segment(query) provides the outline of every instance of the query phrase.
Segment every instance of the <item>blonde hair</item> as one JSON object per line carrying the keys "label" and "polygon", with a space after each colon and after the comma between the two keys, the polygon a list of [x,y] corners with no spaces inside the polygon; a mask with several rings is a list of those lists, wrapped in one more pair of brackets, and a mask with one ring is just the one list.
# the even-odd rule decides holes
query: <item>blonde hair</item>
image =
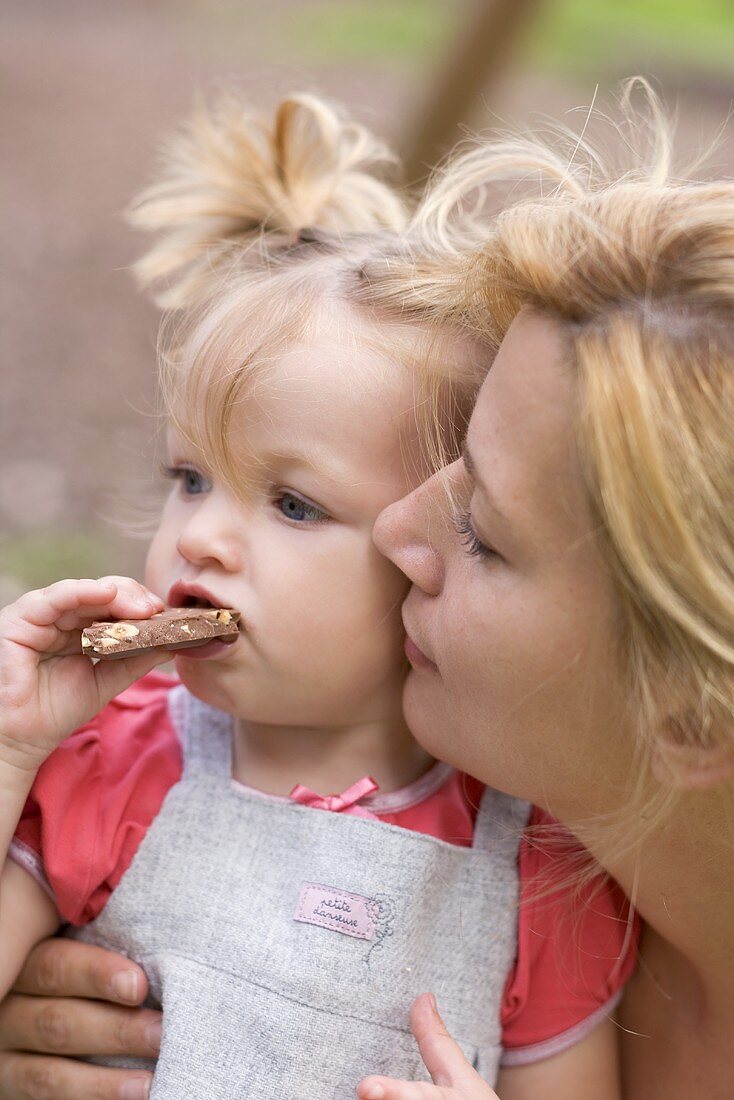
{"label": "blonde hair", "polygon": [[[449,165],[433,188],[422,214],[424,227],[445,256],[443,280],[450,270],[465,319],[496,349],[519,311],[528,306],[560,322],[577,382],[579,449],[589,495],[621,611],[621,650],[632,705],[640,720],[639,761],[646,765],[663,728],[683,746],[734,748],[734,181],[700,182],[673,174],[671,131],[656,97],[644,81],[632,81],[624,90],[621,127],[626,163],[621,170],[605,168],[605,157],[582,137],[567,132],[556,141],[521,138],[480,145]],[[520,182],[527,192],[490,219],[480,203],[467,211],[467,196],[473,188],[490,195],[492,182]],[[643,767],[637,788],[650,822],[659,821],[670,796],[660,787],[650,802],[649,768]],[[417,271],[417,282],[438,289],[433,266]],[[635,111],[629,99],[636,86],[643,90],[645,109]],[[481,222],[486,240],[479,251],[472,244]]]}
{"label": "blonde hair", "polygon": [[396,158],[370,132],[313,95],[291,95],[280,103],[272,120],[252,111],[235,93],[227,93],[210,109],[200,104],[189,124],[164,147],[161,178],[140,195],[128,215],[135,226],[156,233],[156,244],[133,268],[140,285],[154,289],[156,300],[168,310],[160,341],[162,390],[167,412],[187,439],[205,453],[210,467],[237,487],[243,476],[232,456],[228,429],[242,392],[266,372],[268,364],[295,342],[312,338],[336,302],[343,309],[339,337],[370,342],[414,373],[418,427],[434,467],[455,454],[483,369],[473,355],[451,356],[433,332],[406,329],[406,320],[423,324],[433,320],[432,306],[407,312],[391,284],[386,294],[365,276],[367,266],[386,271],[421,249],[411,203],[382,177]]}

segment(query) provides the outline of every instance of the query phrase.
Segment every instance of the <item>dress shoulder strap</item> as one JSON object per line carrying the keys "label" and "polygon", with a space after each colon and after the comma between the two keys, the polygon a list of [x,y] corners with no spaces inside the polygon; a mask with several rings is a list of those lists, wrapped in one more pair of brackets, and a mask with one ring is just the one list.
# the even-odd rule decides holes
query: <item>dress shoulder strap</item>
{"label": "dress shoulder strap", "polygon": [[484,790],[481,800],[475,826],[473,841],[473,848],[495,852],[505,850],[512,859],[516,858],[522,832],[527,824],[531,808],[528,802],[503,793],[487,785]]}
{"label": "dress shoulder strap", "polygon": [[183,776],[206,775],[229,779],[232,773],[232,716],[198,700],[182,685],[178,685],[169,694],[169,714],[182,746],[183,764]]}

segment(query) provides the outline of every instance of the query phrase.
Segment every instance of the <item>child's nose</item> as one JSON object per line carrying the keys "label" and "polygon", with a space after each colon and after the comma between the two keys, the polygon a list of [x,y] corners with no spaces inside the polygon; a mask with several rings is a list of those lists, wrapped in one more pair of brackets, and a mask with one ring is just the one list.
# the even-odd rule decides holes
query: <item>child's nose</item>
{"label": "child's nose", "polygon": [[243,550],[241,532],[231,515],[223,508],[218,506],[198,508],[180,532],[176,544],[176,548],[181,557],[189,563],[200,567],[208,563],[215,563],[229,572],[239,571],[243,565]]}
{"label": "child's nose", "polygon": [[431,541],[431,518],[436,512],[436,498],[442,495],[438,482],[441,475],[437,475],[405,497],[384,509],[375,521],[373,539],[379,551],[395,564],[408,578],[411,582],[430,595],[436,596],[440,594],[443,584],[443,562],[437,547]]}

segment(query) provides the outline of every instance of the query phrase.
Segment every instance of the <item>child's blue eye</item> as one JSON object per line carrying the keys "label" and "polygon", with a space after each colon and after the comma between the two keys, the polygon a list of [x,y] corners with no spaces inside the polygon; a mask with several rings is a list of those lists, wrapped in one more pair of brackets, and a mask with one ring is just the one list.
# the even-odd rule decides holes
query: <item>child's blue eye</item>
{"label": "child's blue eye", "polygon": [[275,506],[285,518],[297,522],[324,522],[329,518],[326,512],[311,502],[293,493],[283,490],[275,499]]}
{"label": "child's blue eye", "polygon": [[211,481],[207,480],[195,467],[183,466],[163,466],[162,472],[165,477],[180,482],[182,491],[187,496],[199,495],[210,491],[212,487]]}

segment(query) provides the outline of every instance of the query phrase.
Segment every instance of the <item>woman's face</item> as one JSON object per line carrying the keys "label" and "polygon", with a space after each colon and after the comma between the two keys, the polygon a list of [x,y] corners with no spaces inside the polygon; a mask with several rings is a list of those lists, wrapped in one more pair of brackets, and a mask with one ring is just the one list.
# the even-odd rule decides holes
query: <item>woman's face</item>
{"label": "woman's face", "polygon": [[[616,640],[615,603],[609,576],[599,549],[582,479],[574,432],[575,386],[558,325],[526,310],[512,324],[481,391],[468,430],[464,458],[382,513],[374,534],[378,546],[414,583],[403,609],[411,667],[404,695],[406,717],[416,737],[429,751],[505,791],[529,799],[568,821],[613,808],[623,791],[631,760],[631,738]],[[447,501],[447,482],[453,486],[456,507]]]}

